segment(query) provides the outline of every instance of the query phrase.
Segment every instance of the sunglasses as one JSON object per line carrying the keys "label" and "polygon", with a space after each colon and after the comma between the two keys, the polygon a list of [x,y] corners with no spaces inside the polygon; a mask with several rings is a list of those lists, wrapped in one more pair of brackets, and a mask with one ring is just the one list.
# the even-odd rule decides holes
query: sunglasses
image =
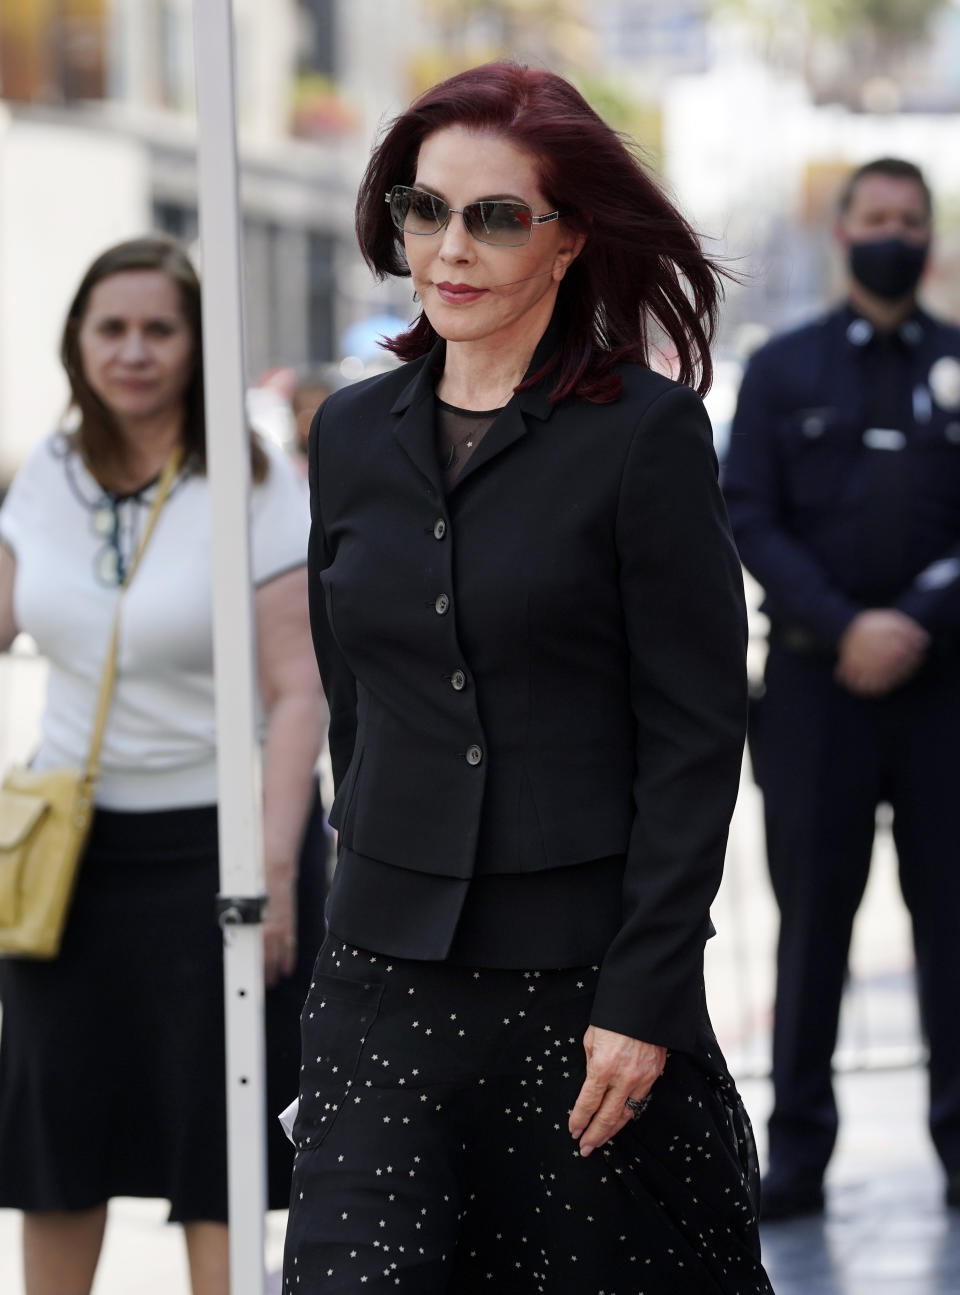
{"label": "sunglasses", "polygon": [[522,246],[530,241],[534,226],[549,223],[560,218],[559,210],[537,217],[527,203],[506,199],[487,199],[468,204],[462,209],[454,209],[442,198],[420,189],[395,185],[385,197],[394,226],[405,234],[427,236],[436,234],[446,227],[452,214],[460,214],[467,232],[476,240],[489,245],[504,247]]}

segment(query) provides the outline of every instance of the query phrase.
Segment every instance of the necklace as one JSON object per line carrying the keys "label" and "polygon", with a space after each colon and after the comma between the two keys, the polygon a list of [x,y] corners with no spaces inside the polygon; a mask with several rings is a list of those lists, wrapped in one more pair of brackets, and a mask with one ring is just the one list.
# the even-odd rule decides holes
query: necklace
{"label": "necklace", "polygon": [[446,461],[442,465],[445,469],[453,466],[458,460],[458,451],[462,449],[470,449],[474,447],[475,439],[479,434],[470,428],[465,436],[458,438],[451,437],[448,433],[443,433],[443,438],[446,443],[448,453]]}
{"label": "necklace", "polygon": [[442,470],[447,473],[469,456],[499,415],[501,409],[481,410],[468,410],[452,405],[437,397],[438,414],[437,441],[438,459]]}

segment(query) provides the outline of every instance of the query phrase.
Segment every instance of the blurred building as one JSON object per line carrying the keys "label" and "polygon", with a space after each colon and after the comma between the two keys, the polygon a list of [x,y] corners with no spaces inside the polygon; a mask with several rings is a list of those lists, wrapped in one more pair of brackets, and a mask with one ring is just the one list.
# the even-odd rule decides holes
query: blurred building
{"label": "blurred building", "polygon": [[938,239],[924,289],[928,302],[942,313],[960,320],[960,127],[960,6],[957,0],[921,0],[902,6],[841,3],[830,8],[805,0],[774,4],[761,0],[729,0],[716,6],[708,24],[708,57],[701,71],[672,77],[663,89],[664,153],[667,177],[697,226],[743,282],[728,289],[721,344],[739,349],[738,336],[755,343],[766,329],[779,329],[813,313],[840,287],[840,267],[828,238],[839,185],[848,170],[873,157],[892,154],[912,159],[925,170],[937,199]]}
{"label": "blurred building", "polygon": [[[3,0],[0,4],[0,480],[8,476],[30,446],[60,415],[67,391],[55,356],[63,313],[83,268],[104,245],[152,228],[165,230],[194,245],[198,237],[197,176],[192,0]],[[276,365],[309,365],[340,359],[340,340],[349,326],[387,308],[406,314],[409,293],[398,287],[377,287],[356,251],[352,217],[356,186],[381,114],[407,101],[404,42],[416,40],[416,22],[383,25],[380,5],[363,0],[234,0],[238,102],[243,200],[247,365],[251,378]]]}
{"label": "blurred building", "polygon": [[[823,233],[839,174],[871,155],[897,151],[927,168],[939,201],[939,244],[929,283],[933,305],[960,318],[960,4],[960,0],[911,0],[910,5],[814,0],[234,0],[244,214],[248,372],[340,361],[349,328],[380,315],[407,318],[411,305],[406,283],[375,285],[356,250],[351,217],[358,178],[382,122],[424,87],[465,66],[508,55],[570,75],[606,120],[637,138],[710,245],[744,279],[728,293],[719,352],[734,361],[761,335],[816,309],[837,281]],[[85,263],[106,244],[153,226],[195,242],[198,222],[192,20],[195,0],[0,0],[0,481],[58,415],[66,394],[55,353],[63,309]]]}

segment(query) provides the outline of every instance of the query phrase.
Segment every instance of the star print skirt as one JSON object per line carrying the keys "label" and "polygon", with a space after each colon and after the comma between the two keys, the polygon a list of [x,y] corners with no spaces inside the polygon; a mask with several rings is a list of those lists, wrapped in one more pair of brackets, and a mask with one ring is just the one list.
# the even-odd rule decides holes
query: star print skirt
{"label": "star print skirt", "polygon": [[604,1148],[583,1159],[566,1126],[585,1074],[582,1043],[596,981],[596,967],[535,972],[488,970],[385,958],[329,938],[319,957],[302,1017],[303,1062],[299,1108],[292,1136],[297,1147],[283,1277],[283,1295],[401,1291],[406,1295],[710,1295],[751,1295],[772,1292],[760,1262],[754,1204],[756,1161],[749,1124],[727,1071],[709,1072],[685,1054],[672,1053],[645,1110]]}

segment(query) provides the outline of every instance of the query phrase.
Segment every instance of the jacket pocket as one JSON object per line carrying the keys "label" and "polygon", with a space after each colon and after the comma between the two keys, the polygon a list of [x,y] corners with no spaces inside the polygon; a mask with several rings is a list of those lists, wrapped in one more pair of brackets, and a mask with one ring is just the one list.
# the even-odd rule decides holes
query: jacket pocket
{"label": "jacket pocket", "polygon": [[298,1111],[292,1130],[292,1140],[300,1152],[316,1149],[330,1133],[349,1095],[367,1038],[379,1010],[383,987],[381,983],[352,981],[316,972],[301,1015],[302,1064]]}

